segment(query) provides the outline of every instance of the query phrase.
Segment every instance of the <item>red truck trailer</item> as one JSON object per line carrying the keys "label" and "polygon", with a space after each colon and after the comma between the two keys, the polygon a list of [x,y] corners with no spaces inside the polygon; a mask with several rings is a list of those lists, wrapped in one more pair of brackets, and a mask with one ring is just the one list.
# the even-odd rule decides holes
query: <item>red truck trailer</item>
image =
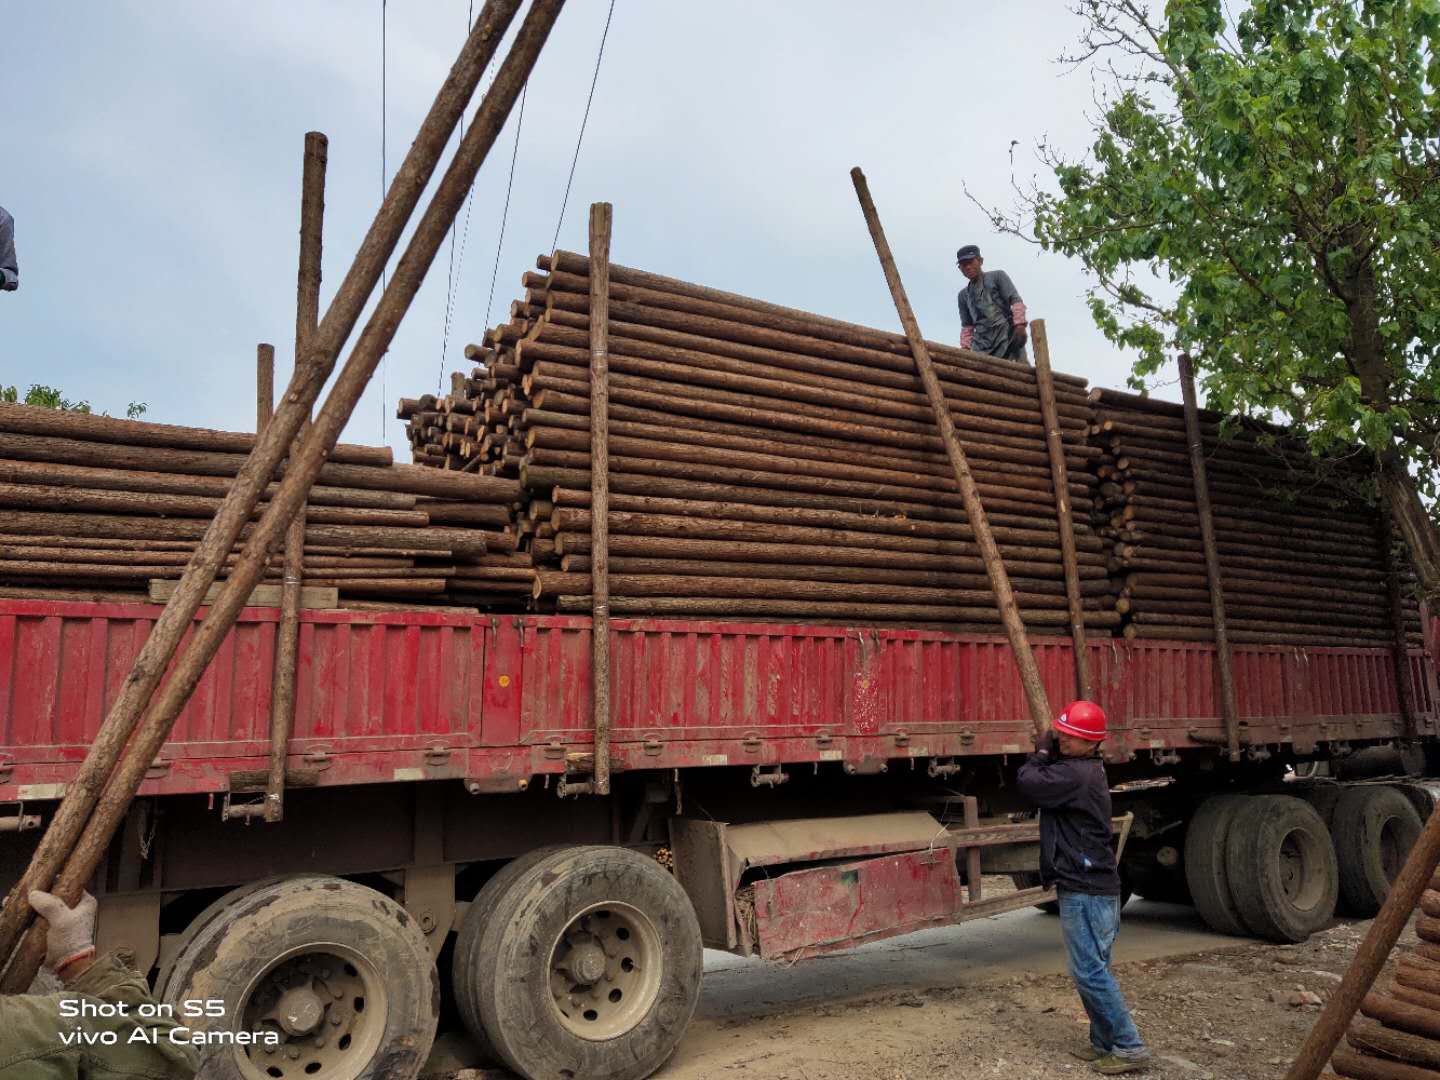
{"label": "red truck trailer", "polygon": [[[575,794],[591,763],[589,619],[557,616],[470,616],[434,611],[306,611],[284,821],[270,825],[232,819],[227,809],[262,797],[277,611],[250,607],[230,634],[152,769],[95,882],[101,947],[127,947],[169,1001],[224,1000],[224,1017],[188,1021],[215,1029],[214,1076],[348,1078],[408,1075],[425,1059],[441,1012],[455,1014],[486,1049],[525,1077],[643,1078],[678,1045],[699,996],[702,946],[786,961],[1048,900],[1032,883],[1038,839],[1011,782],[1034,737],[1011,653],[1003,638],[919,630],[641,620],[612,622],[613,795]],[[1126,882],[1144,897],[1191,901],[1216,928],[1297,941],[1342,910],[1372,912],[1430,807],[1428,794],[1402,777],[1346,782],[1295,776],[1394,748],[1389,765],[1418,776],[1438,722],[1435,665],[1418,649],[1399,663],[1388,649],[1243,646],[1233,649],[1243,760],[1228,760],[1210,644],[1091,639],[1089,665],[1112,732],[1105,746],[1119,814],[1133,814],[1122,862]],[[16,881],[160,609],[141,605],[0,599],[0,885]],[[1070,639],[1037,636],[1032,643],[1052,702],[1073,696]],[[1396,683],[1410,679],[1408,714]]]}

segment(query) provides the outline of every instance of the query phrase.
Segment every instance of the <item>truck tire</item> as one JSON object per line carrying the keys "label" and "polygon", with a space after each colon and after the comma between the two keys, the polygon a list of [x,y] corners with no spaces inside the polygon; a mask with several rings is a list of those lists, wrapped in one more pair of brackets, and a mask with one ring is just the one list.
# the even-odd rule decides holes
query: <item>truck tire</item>
{"label": "truck tire", "polygon": [[702,964],[701,934],[691,902],[675,878],[649,858],[616,846],[582,846],[551,853],[520,870],[506,883],[475,951],[479,962],[476,986],[481,1025],[508,1067],[529,1080],[642,1080],[661,1066],[678,1044],[698,1002]]}
{"label": "truck tire", "polygon": [[1323,821],[1313,807],[1301,799],[1280,795],[1256,796],[1234,816],[1226,843],[1226,870],[1235,904],[1246,927],[1255,935],[1279,942],[1298,943],[1328,924],[1335,914],[1339,877],[1334,848]]}
{"label": "truck tire", "polygon": [[1187,827],[1184,845],[1185,880],[1195,907],[1206,924],[1217,932],[1243,937],[1247,932],[1231,892],[1226,866],[1226,845],[1232,822],[1237,812],[1248,803],[1247,796],[1224,794],[1211,797],[1201,804]]}
{"label": "truck tire", "polygon": [[221,912],[260,889],[279,882],[293,882],[309,878],[324,877],[324,875],[305,874],[271,876],[236,887],[216,899],[187,924],[172,955],[158,966],[155,988],[157,995],[164,999],[168,996],[170,980],[179,958],[198,934],[204,930]]}
{"label": "truck tire", "polygon": [[[430,949],[417,923],[398,904],[376,890],[337,878],[320,876],[276,881],[258,888],[216,913],[176,958],[167,988],[167,998],[177,1009],[177,1018],[195,1031],[274,1032],[281,1041],[278,1049],[256,1044],[215,1043],[202,1049],[205,1080],[390,1080],[411,1080],[422,1069],[434,1038],[439,1012],[439,984]],[[183,1015],[184,1001],[224,1001],[224,1016],[193,1018]]]}
{"label": "truck tire", "polygon": [[481,970],[480,946],[485,932],[493,917],[497,899],[520,873],[557,850],[562,850],[562,846],[548,845],[528,852],[509,861],[487,880],[470,904],[458,933],[452,957],[451,979],[455,1004],[466,1029],[488,1065],[501,1067],[504,1063],[485,1029],[479,1013],[478,998],[478,982]]}
{"label": "truck tire", "polygon": [[1387,786],[1368,785],[1345,789],[1337,804],[1333,818],[1332,833],[1339,869],[1339,889],[1344,912],[1352,916],[1370,918],[1378,912],[1394,878],[1404,864],[1409,851],[1424,826],[1411,801],[1399,791]]}

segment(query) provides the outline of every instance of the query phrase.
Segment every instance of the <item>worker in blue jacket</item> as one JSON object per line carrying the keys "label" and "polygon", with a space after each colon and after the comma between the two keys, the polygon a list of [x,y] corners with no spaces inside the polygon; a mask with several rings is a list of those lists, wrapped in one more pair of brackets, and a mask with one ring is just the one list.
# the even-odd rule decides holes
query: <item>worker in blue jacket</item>
{"label": "worker in blue jacket", "polygon": [[1076,700],[1054,722],[1054,743],[1031,754],[1018,773],[1018,791],[1040,809],[1040,870],[1043,884],[1056,887],[1069,970],[1090,1021],[1090,1043],[1072,1052],[1102,1074],[1115,1075],[1142,1069],[1151,1055],[1138,1032],[1110,966],[1112,947],[1119,929],[1122,890],[1116,856],[1112,846],[1111,801],[1104,765],[1097,752],[1106,735],[1106,717],[1099,704]]}

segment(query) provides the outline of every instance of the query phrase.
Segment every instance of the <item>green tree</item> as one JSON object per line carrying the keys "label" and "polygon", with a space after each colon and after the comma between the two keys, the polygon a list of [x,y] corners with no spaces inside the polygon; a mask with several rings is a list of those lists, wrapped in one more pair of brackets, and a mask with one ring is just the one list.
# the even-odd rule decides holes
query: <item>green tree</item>
{"label": "green tree", "polygon": [[[22,399],[16,386],[0,386],[0,402],[25,404],[25,405],[86,413],[92,413],[92,408],[88,400],[74,401],[67,399],[59,389],[40,384],[31,384]],[[139,419],[148,411],[148,403],[131,401],[126,407],[126,416],[130,419]]]}
{"label": "green tree", "polygon": [[1113,342],[1138,351],[1137,378],[1155,372],[1170,349],[1190,350],[1214,408],[1281,418],[1307,432],[1317,452],[1375,455],[1378,496],[1389,506],[1413,553],[1426,593],[1440,597],[1440,533],[1422,498],[1435,498],[1440,427],[1440,158],[1440,0],[1257,0],[1228,6],[1217,0],[1168,0],[1158,14],[1140,0],[1079,0],[1074,12],[1084,20],[1079,49],[1065,61],[1090,69],[1103,89],[1090,152],[1076,161],[1042,142],[1039,154],[1057,183],[1023,192],[1017,211],[993,215],[1000,227],[1029,232],[1043,247],[1081,259],[1097,282],[1089,300],[1096,323]]}

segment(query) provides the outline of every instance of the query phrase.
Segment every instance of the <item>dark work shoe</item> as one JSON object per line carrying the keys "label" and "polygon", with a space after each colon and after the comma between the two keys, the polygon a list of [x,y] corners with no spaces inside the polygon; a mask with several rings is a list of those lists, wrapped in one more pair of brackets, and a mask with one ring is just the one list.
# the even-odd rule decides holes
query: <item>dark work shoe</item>
{"label": "dark work shoe", "polygon": [[1094,1062],[1108,1055],[1108,1051],[1102,1050],[1087,1042],[1083,1044],[1079,1044],[1069,1049],[1068,1053],[1073,1057],[1086,1062]]}

